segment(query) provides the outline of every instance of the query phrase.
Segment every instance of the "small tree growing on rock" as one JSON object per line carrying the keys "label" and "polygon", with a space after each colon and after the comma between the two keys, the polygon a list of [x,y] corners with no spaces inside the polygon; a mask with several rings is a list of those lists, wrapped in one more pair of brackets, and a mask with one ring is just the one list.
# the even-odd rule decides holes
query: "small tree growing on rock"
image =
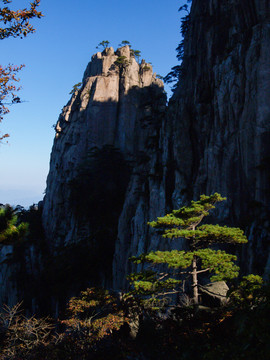
{"label": "small tree growing on rock", "polygon": [[96,47],[96,49],[100,49],[105,50],[107,47],[108,49],[108,47],[110,43],[108,40],[104,40],[100,42]]}
{"label": "small tree growing on rock", "polygon": [[[158,217],[156,221],[149,222],[149,225],[161,233],[164,238],[174,239],[177,238],[183,238],[187,240],[189,245],[189,250],[185,250],[155,251],[132,258],[133,262],[138,264],[146,262],[153,265],[164,264],[169,268],[185,270],[177,274],[192,277],[193,299],[194,304],[198,304],[199,300],[198,285],[198,275],[207,272],[211,274],[210,281],[228,280],[238,276],[239,267],[235,265],[236,255],[229,254],[224,251],[211,249],[210,246],[216,244],[239,244],[246,243],[247,239],[242,230],[238,228],[216,225],[206,224],[200,225],[203,219],[209,215],[209,211],[215,208],[216,203],[226,200],[226,198],[222,198],[220,194],[216,193],[210,196],[201,195],[200,200],[196,201],[192,201],[190,206],[185,206],[168,214],[163,217]],[[170,277],[169,273],[158,274],[147,270],[138,274],[132,274],[130,278],[136,292],[143,294],[154,294],[161,290],[170,289],[172,293],[174,289],[180,281]]]}
{"label": "small tree growing on rock", "polygon": [[126,56],[119,56],[114,63],[115,66],[119,68],[119,69],[121,73],[129,64]]}
{"label": "small tree growing on rock", "polygon": [[131,46],[130,42],[126,40],[122,40],[122,42],[117,46],[122,47],[127,45]]}
{"label": "small tree growing on rock", "polygon": [[138,63],[139,63],[141,55],[141,51],[137,50],[135,50],[131,49],[131,53],[136,59]]}

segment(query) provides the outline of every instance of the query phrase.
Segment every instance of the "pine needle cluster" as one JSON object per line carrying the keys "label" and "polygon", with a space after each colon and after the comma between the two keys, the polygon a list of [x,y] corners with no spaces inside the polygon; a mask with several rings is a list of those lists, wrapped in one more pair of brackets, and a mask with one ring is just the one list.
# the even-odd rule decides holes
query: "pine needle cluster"
{"label": "pine needle cluster", "polygon": [[[198,275],[202,273],[207,273],[211,281],[229,280],[238,276],[239,268],[235,263],[237,257],[222,250],[216,250],[211,248],[212,245],[219,244],[243,244],[248,241],[243,231],[239,228],[208,224],[200,225],[204,218],[209,215],[210,210],[214,209],[216,203],[226,200],[220,194],[216,193],[209,196],[201,195],[199,201],[192,201],[190,206],[185,206],[153,221],[148,223],[152,227],[156,229],[163,237],[171,239],[182,238],[187,240],[189,246],[189,250],[152,251],[150,253],[130,258],[135,264],[148,263],[152,266],[159,265],[166,265],[169,270],[171,268],[177,271],[177,277],[183,276],[192,277],[193,300],[196,305],[199,301],[198,284]],[[180,280],[171,277],[171,270],[161,276],[153,271],[151,277],[148,272],[142,272],[136,277],[133,273],[129,278],[134,287],[134,291],[145,295],[154,294],[160,294],[165,292],[169,289],[172,292],[177,292],[176,285],[179,285]]]}

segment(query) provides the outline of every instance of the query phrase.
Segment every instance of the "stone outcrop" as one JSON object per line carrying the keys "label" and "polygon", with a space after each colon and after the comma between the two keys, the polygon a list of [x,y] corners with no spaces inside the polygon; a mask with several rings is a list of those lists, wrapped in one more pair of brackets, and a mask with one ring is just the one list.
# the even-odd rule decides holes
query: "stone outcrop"
{"label": "stone outcrop", "polygon": [[225,282],[226,281],[220,281],[216,282],[210,283],[200,287],[199,291],[200,291],[201,302],[204,306],[215,307],[219,307],[226,304],[228,301],[227,294],[229,290],[229,288]]}
{"label": "stone outcrop", "polygon": [[[113,48],[108,48],[94,55],[84,74],[81,89],[75,89],[70,101],[63,109],[55,128],[56,132],[54,143],[51,155],[50,170],[47,180],[47,186],[43,209],[43,222],[47,240],[53,253],[57,254],[58,249],[73,243],[84,241],[97,241],[95,234],[93,223],[83,214],[78,215],[72,206],[70,199],[71,195],[71,183],[80,176],[80,171],[88,154],[90,149],[108,147],[119,150],[125,160],[133,167],[151,154],[152,150],[159,138],[160,128],[166,105],[166,96],[163,89],[163,82],[152,73],[152,66],[144,61],[138,64],[129,46],[125,46],[114,52]],[[109,203],[113,214],[119,204]],[[113,225],[117,233],[117,222]],[[106,251],[106,245],[100,251]],[[98,206],[99,198],[94,206]],[[107,178],[108,183],[113,180]],[[101,263],[106,260],[100,259]],[[79,192],[84,190],[79,188]]]}

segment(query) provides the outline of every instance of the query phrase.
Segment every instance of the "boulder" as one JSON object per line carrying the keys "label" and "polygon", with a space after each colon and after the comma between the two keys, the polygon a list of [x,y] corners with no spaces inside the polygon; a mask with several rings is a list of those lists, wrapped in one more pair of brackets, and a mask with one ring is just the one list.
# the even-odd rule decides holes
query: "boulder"
{"label": "boulder", "polygon": [[219,282],[215,282],[204,285],[199,287],[201,296],[201,302],[204,306],[213,307],[218,307],[223,305],[227,303],[228,299],[226,295],[229,289],[225,281],[217,281]]}

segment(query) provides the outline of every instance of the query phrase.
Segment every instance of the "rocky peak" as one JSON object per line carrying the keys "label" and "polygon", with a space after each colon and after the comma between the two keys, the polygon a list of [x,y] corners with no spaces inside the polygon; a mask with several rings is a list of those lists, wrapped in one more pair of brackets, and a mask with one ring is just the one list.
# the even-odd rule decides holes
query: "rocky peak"
{"label": "rocky peak", "polygon": [[[56,266],[49,269],[56,289],[50,291],[56,299],[66,300],[67,296],[90,285],[114,286],[117,290],[125,287],[127,274],[136,269],[128,257],[157,249],[184,248],[184,242],[161,239],[146,223],[179,207],[203,193],[210,194],[217,191],[228,198],[226,205],[219,207],[214,218],[220,223],[243,228],[250,242],[237,252],[244,273],[254,272],[267,275],[270,271],[270,195],[269,191],[270,147],[270,70],[269,63],[270,41],[269,0],[193,0],[184,43],[184,56],[177,88],[164,116],[166,104],[162,81],[156,78],[151,65],[143,60],[139,64],[129,46],[118,49],[109,48],[95,54],[85,70],[81,88],[75,90],[59,117],[51,157],[46,193],[43,203],[43,223],[51,256],[50,261]],[[16,285],[9,280],[16,271],[6,264],[1,271],[7,276],[2,278],[2,298],[16,298]],[[31,245],[24,268],[33,269],[43,258],[35,255]],[[1,255],[3,261],[7,254],[3,251]],[[66,280],[66,293],[62,290]]]}
{"label": "rocky peak", "polygon": [[[91,237],[92,229],[87,219],[79,220],[70,202],[71,191],[70,185],[78,176],[80,170],[91,149],[95,148],[102,149],[105,145],[119,150],[125,159],[135,164],[138,157],[147,152],[153,137],[157,139],[166,105],[166,97],[161,80],[156,78],[152,71],[152,66],[144,61],[139,64],[129,46],[125,46],[116,50],[111,47],[95,54],[92,58],[85,71],[81,88],[75,90],[68,104],[64,107],[56,125],[56,134],[51,155],[50,168],[47,183],[46,195],[44,199],[43,220],[47,238],[52,248],[76,242]],[[113,225],[117,228],[117,222]]]}

